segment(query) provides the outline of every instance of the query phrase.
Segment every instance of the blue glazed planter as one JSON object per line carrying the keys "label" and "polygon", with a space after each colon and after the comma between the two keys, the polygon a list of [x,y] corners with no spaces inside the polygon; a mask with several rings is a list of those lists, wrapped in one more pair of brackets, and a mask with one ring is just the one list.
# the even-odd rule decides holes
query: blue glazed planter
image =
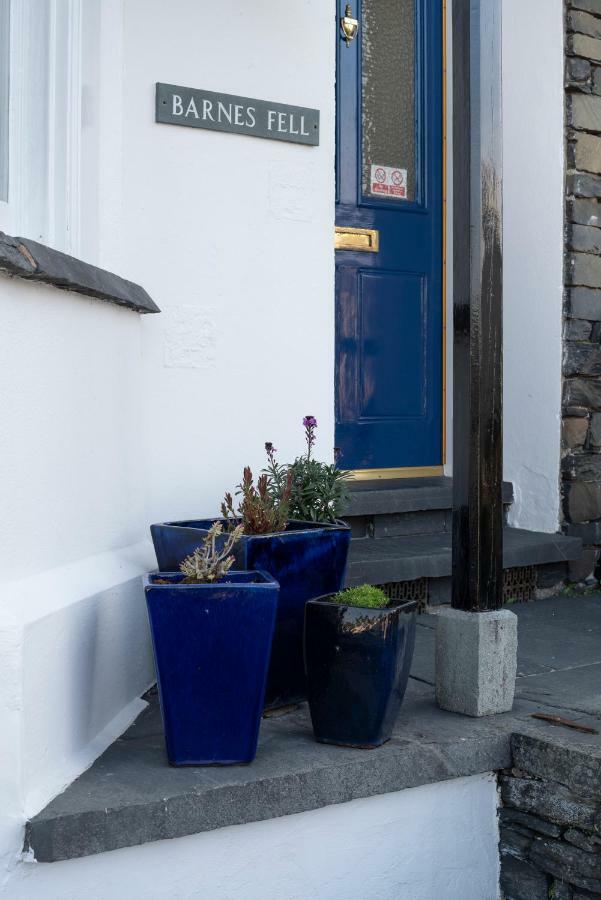
{"label": "blue glazed planter", "polygon": [[145,591],[151,630],[168,759],[172,765],[222,765],[251,762],[255,757],[279,593],[278,583],[265,572],[229,572],[224,581],[213,584],[194,585],[182,584],[182,575],[178,573],[151,574],[145,578]]}
{"label": "blue glazed planter", "polygon": [[417,602],[412,601],[391,608],[369,609],[342,605],[323,598],[308,602],[306,609],[305,646],[309,703],[315,738],[321,742],[363,748],[377,747],[389,740],[405,694],[414,652]]}
{"label": "blue glazed planter", "polygon": [[[290,521],[285,532],[268,535],[244,535],[234,549],[237,569],[268,571],[280,584],[280,593],[266,697],[267,708],[274,708],[294,703],[306,698],[306,685],[303,656],[304,607],[307,600],[339,591],[343,585],[350,539],[350,529],[344,524],[329,525],[295,521]],[[160,571],[177,571],[182,560],[193,552],[215,520],[195,520],[151,525],[151,531]]]}

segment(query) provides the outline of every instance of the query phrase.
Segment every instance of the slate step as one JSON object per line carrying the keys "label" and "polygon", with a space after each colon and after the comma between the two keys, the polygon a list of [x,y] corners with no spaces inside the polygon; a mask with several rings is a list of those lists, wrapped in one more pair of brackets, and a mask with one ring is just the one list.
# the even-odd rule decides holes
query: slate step
{"label": "slate step", "polygon": [[[351,486],[351,494],[343,517],[351,526],[353,538],[371,537],[378,539],[390,537],[448,532],[451,528],[452,490],[452,478],[446,477],[404,479],[388,481],[354,482]],[[513,502],[513,486],[506,482],[503,486],[503,500],[506,507]]]}
{"label": "slate step", "polygon": [[[443,533],[388,537],[377,540],[366,538],[352,541],[347,572],[347,587],[365,583],[378,584],[411,581],[424,578],[431,579],[445,579],[451,575],[451,558],[452,534]],[[565,563],[580,558],[582,545],[579,538],[506,527],[504,531],[504,547],[503,560],[505,569],[528,566],[543,566],[555,563]]]}

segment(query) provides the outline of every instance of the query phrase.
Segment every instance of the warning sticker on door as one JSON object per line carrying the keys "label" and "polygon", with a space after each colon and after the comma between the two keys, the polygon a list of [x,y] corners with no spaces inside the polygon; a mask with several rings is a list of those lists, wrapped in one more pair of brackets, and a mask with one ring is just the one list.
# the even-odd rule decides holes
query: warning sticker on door
{"label": "warning sticker on door", "polygon": [[376,165],[371,164],[371,169],[370,190],[371,194],[380,195],[386,195],[398,198],[407,199],[407,170],[393,167]]}

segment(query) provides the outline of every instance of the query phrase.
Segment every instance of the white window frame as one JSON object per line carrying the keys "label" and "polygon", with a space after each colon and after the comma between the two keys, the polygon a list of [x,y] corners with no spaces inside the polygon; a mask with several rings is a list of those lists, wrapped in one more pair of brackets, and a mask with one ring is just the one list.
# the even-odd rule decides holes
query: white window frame
{"label": "white window frame", "polygon": [[9,175],[8,203],[0,202],[0,229],[44,243],[73,255],[78,255],[80,236],[81,102],[81,0],[11,0],[10,21]]}

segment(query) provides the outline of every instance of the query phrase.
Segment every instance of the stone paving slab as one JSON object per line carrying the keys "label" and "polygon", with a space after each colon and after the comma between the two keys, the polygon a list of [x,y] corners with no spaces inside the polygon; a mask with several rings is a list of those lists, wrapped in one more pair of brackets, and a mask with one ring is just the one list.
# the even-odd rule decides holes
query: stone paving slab
{"label": "stone paving slab", "polygon": [[[285,716],[264,719],[257,758],[251,766],[173,769],[167,763],[156,695],[131,728],[106,751],[95,764],[29,823],[26,844],[40,863],[74,858],[128,846],[291,814],[350,800],[504,768],[510,764],[510,739],[515,732],[562,737],[574,744],[601,749],[601,737],[574,734],[530,718],[533,711],[546,711],[589,722],[601,729],[601,708],[595,679],[601,676],[601,649],[597,664],[590,641],[600,623],[601,598],[567,597],[512,607],[520,618],[522,666],[535,672],[560,660],[564,668],[520,677],[514,711],[500,716],[472,719],[437,709],[432,686],[433,617],[421,619],[412,679],[392,740],[378,750],[362,751],[317,744],[313,739],[306,704]],[[579,632],[586,647],[587,665],[580,665]],[[549,633],[549,654],[540,634]],[[562,640],[572,653],[564,652]]]}

